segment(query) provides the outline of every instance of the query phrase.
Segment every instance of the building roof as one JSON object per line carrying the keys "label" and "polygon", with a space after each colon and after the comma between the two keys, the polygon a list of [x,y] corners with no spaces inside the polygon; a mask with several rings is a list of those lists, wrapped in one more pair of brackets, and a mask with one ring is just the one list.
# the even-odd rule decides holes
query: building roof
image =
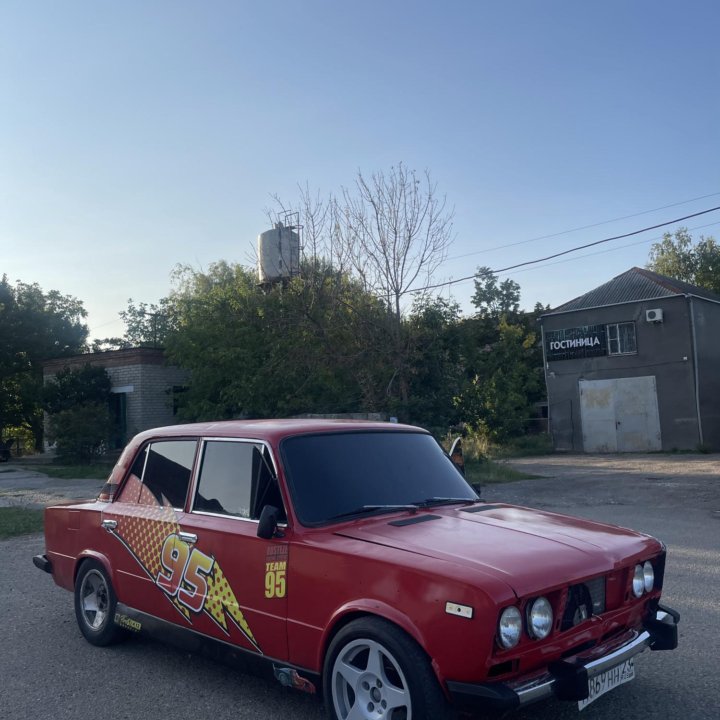
{"label": "building roof", "polygon": [[142,365],[164,365],[166,361],[163,348],[135,347],[68,356],[47,360],[42,363],[44,375],[53,374],[66,368],[79,369],[88,364],[107,368]]}
{"label": "building roof", "polygon": [[720,296],[703,288],[638,267],[634,267],[600,286],[549,311],[544,315],[551,315],[580,310],[632,302],[644,301],[680,295],[690,295],[720,303]]}

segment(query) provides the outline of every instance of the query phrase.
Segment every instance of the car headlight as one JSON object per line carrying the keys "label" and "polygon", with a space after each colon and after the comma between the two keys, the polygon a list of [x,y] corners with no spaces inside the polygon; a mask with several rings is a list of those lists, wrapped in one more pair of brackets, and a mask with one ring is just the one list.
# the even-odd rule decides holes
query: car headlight
{"label": "car headlight", "polygon": [[544,639],[549,635],[552,629],[553,621],[553,613],[551,603],[544,597],[538,597],[531,605],[528,617],[528,631],[531,637],[538,639]]}
{"label": "car headlight", "polygon": [[654,587],[654,570],[650,561],[646,561],[643,566],[644,590],[649,593]]}
{"label": "car headlight", "polygon": [[639,564],[635,566],[632,584],[632,590],[635,597],[639,598],[643,595],[645,588],[645,578],[643,566]]}
{"label": "car headlight", "polygon": [[508,649],[517,645],[520,639],[522,628],[522,615],[516,606],[511,606],[504,609],[501,614],[498,626],[498,638],[499,642],[503,648]]}

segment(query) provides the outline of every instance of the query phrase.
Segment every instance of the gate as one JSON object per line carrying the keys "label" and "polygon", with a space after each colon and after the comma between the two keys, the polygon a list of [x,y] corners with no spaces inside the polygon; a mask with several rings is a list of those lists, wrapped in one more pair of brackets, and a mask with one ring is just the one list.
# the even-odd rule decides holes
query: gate
{"label": "gate", "polygon": [[655,376],[602,380],[579,380],[581,417],[583,434],[583,448],[585,452],[639,452],[660,451],[662,447]]}

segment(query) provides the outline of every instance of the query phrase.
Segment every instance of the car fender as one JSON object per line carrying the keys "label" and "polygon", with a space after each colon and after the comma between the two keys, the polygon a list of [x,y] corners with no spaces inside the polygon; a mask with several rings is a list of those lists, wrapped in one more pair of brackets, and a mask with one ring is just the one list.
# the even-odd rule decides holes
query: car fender
{"label": "car fender", "polygon": [[351,601],[336,609],[326,626],[319,645],[319,656],[317,660],[317,667],[322,668],[327,651],[333,638],[338,631],[355,617],[364,616],[373,616],[385,619],[399,627],[417,642],[423,649],[426,647],[423,634],[417,626],[408,616],[389,604],[376,599],[358,598]]}
{"label": "car fender", "polygon": [[77,575],[80,567],[83,561],[89,559],[93,559],[100,563],[103,567],[113,586],[117,587],[115,576],[112,566],[107,557],[102,553],[88,548],[80,552],[76,560],[73,575],[73,581],[77,580]]}

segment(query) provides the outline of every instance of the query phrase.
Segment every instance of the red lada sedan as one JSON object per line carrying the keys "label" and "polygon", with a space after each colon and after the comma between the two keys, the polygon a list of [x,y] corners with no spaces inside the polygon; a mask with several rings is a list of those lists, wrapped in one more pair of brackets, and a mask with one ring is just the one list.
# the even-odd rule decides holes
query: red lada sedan
{"label": "red lada sedan", "polygon": [[168,638],[182,634],[253,656],[271,670],[279,683],[312,693],[321,688],[331,718],[436,720],[451,709],[507,711],[547,697],[577,703],[580,708],[635,676],[634,657],[642,651],[676,648],[678,613],[660,604],[666,548],[653,537],[618,527],[500,503],[483,503],[430,434],[418,428],[393,424],[337,421],[275,420],[222,422],[169,427],[141,433],[128,444],[97,501],[48,507],[45,517],[46,554],[33,559],[58,585],[74,592],[77,623],[89,643],[107,645],[132,632],[154,632]]}

